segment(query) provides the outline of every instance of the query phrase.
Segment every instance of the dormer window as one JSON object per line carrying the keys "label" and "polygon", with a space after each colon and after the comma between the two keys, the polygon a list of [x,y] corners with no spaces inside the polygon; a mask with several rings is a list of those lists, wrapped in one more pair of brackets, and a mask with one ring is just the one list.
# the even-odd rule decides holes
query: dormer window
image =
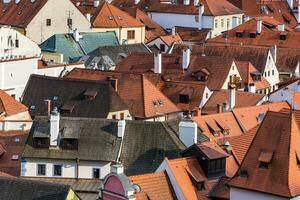
{"label": "dormer window", "polygon": [[243,37],[243,31],[236,31],[236,37],[241,38]]}
{"label": "dormer window", "polygon": [[60,145],[63,149],[74,150],[78,149],[78,140],[80,136],[79,133],[74,132],[71,128],[64,127],[62,131],[62,136]]}
{"label": "dormer window", "polygon": [[240,177],[247,177],[248,175],[247,169],[240,169],[239,174]]}
{"label": "dormer window", "polygon": [[72,113],[73,109],[74,111],[75,105],[73,102],[68,102],[62,105],[64,106],[61,107],[61,111],[65,112]]}
{"label": "dormer window", "polygon": [[189,96],[185,94],[179,94],[179,103],[181,103],[188,104],[189,102]]}
{"label": "dormer window", "polygon": [[259,164],[259,168],[263,169],[267,169],[269,164],[270,164],[271,161],[273,156],[273,152],[267,151],[262,151],[260,154],[259,159],[258,157]]}
{"label": "dormer window", "polygon": [[286,40],[287,38],[287,32],[281,32],[280,35],[280,40]]}
{"label": "dormer window", "polygon": [[35,129],[33,135],[33,142],[35,147],[38,148],[48,148],[50,143],[50,140],[49,127],[45,126],[40,126]]}
{"label": "dormer window", "polygon": [[96,90],[92,89],[88,89],[84,92],[83,96],[84,95],[86,99],[91,99],[89,100],[95,99],[98,93]]}
{"label": "dormer window", "polygon": [[215,137],[219,137],[221,132],[221,129],[220,128],[214,120],[209,120],[207,121],[206,122],[206,123],[210,131],[213,135]]}

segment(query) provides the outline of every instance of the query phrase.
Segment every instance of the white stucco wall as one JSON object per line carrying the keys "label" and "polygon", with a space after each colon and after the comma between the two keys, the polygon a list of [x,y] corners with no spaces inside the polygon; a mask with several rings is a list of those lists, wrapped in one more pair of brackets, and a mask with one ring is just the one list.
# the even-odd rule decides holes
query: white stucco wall
{"label": "white stucco wall", "polygon": [[[279,83],[279,73],[276,66],[272,56],[269,50],[268,56],[263,73],[263,77],[269,82],[272,88],[271,91],[273,91],[278,87],[275,85]],[[273,69],[274,71],[274,76],[273,73]]]}
{"label": "white stucco wall", "polygon": [[[26,30],[26,36],[34,41],[39,44],[55,34],[64,33],[69,33],[69,28],[67,25],[67,20],[69,17],[69,13],[73,23],[72,28],[73,29],[77,28],[80,32],[86,32],[91,31],[90,27],[90,23],[85,17],[74,5],[71,1],[67,0],[48,0],[48,1],[35,17],[33,19],[27,27]],[[51,18],[51,26],[46,26],[46,20]]]}
{"label": "white stucco wall", "polygon": [[0,121],[0,131],[15,131],[15,130],[19,131],[30,130],[30,129],[32,125],[32,121],[19,121],[3,120],[5,121]]}
{"label": "white stucco wall", "polygon": [[239,72],[235,63],[233,62],[230,69],[226,79],[221,89],[228,89],[228,85],[230,81],[230,76],[236,75],[237,77],[241,77]]}
{"label": "white stucco wall", "polygon": [[272,195],[265,193],[258,192],[236,188],[231,187],[230,190],[230,200],[299,200],[300,198],[299,196],[294,198],[286,198],[273,195]]}
{"label": "white stucco wall", "polygon": [[[21,164],[21,176],[34,177],[56,177],[53,175],[54,169],[54,165],[62,165],[62,178],[77,178],[77,169],[78,171],[78,178],[88,179],[92,179],[93,175],[93,169],[95,168],[99,168],[100,170],[100,179],[103,179],[110,171],[110,162],[85,161],[79,161],[78,167],[76,161],[70,160],[64,160],[42,159],[30,159],[26,158],[28,159],[23,160]],[[45,164],[46,166],[46,175],[44,176],[38,176],[37,173],[37,168],[38,164]]]}
{"label": "white stucco wall", "polygon": [[[36,57],[40,56],[41,52],[41,50],[36,43],[32,41],[28,38],[20,33],[14,29],[7,27],[0,27],[0,59],[2,60],[6,58],[7,57],[17,58],[24,57]],[[16,40],[18,40],[18,48],[16,45]]]}
{"label": "white stucco wall", "polygon": [[168,51],[169,47],[168,45],[167,47],[167,44],[163,42],[160,38],[157,38],[153,40],[150,42],[146,44],[149,46],[155,45],[160,51],[160,45],[163,44],[165,45],[165,51],[161,51],[161,53],[166,53]]}
{"label": "white stucco wall", "polygon": [[213,91],[210,91],[205,85],[205,87],[202,98],[200,103],[199,108],[202,108],[211,96],[213,93]]}
{"label": "white stucco wall", "polygon": [[127,120],[132,120],[132,116],[130,114],[129,110],[121,110],[123,111],[111,112],[109,113],[107,117],[107,119],[113,119],[112,116],[115,115],[116,115],[116,119],[121,119],[121,113],[125,114],[124,115],[124,119]]}

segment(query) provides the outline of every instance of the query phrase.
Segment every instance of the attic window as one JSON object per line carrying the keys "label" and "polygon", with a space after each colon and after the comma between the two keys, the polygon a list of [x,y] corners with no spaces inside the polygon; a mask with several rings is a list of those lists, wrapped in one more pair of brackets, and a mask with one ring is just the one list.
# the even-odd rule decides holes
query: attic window
{"label": "attic window", "polygon": [[13,155],[11,158],[11,160],[18,160],[19,158],[19,156],[17,155]]}
{"label": "attic window", "polygon": [[163,106],[163,101],[161,100],[153,100],[153,104],[155,107],[162,106]]}
{"label": "attic window", "polygon": [[191,181],[195,187],[196,187],[198,191],[204,191],[205,189],[205,180],[204,178],[194,166],[190,166],[185,168],[191,180]]}
{"label": "attic window", "polygon": [[247,177],[248,175],[248,173],[246,169],[241,169],[239,172],[239,176],[242,177]]}
{"label": "attic window", "polygon": [[207,120],[206,123],[210,131],[213,135],[214,137],[218,137],[221,131],[221,130],[214,120]]}
{"label": "attic window", "polygon": [[229,131],[230,129],[224,121],[220,119],[219,119],[217,120],[216,121],[217,125],[222,129],[222,134],[227,135],[229,134]]}
{"label": "attic window", "polygon": [[253,31],[249,33],[249,37],[252,38],[256,38],[256,31]]}
{"label": "attic window", "polygon": [[181,103],[188,104],[189,102],[189,96],[185,94],[179,94],[179,103]]}
{"label": "attic window", "polygon": [[73,109],[74,111],[75,104],[72,102],[67,102],[69,103],[65,103],[61,108],[61,110],[66,111],[70,113],[72,113]]}
{"label": "attic window", "polygon": [[122,17],[120,16],[117,17],[119,18],[117,19],[122,20]]}
{"label": "attic window", "polygon": [[95,99],[96,95],[97,97],[98,92],[96,90],[92,89],[88,89],[84,92],[83,96],[84,95],[86,99]]}
{"label": "attic window", "polygon": [[243,36],[243,31],[236,31],[236,37],[242,38]]}
{"label": "attic window", "polygon": [[108,19],[111,20],[113,19],[112,16],[108,16]]}
{"label": "attic window", "polygon": [[287,33],[285,32],[281,32],[280,35],[280,40],[286,40],[287,37]]}
{"label": "attic window", "polygon": [[263,169],[267,169],[269,164],[270,164],[271,161],[273,156],[273,152],[266,151],[262,151],[260,154],[259,159],[258,157],[259,164],[259,168]]}

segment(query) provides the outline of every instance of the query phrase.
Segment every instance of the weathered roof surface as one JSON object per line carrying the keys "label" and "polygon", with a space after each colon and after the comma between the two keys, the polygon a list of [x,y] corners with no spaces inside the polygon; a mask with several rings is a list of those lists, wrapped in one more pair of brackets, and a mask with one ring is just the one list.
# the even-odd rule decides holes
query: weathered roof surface
{"label": "weathered roof surface", "polygon": [[119,45],[119,43],[115,32],[99,32],[95,33],[92,32],[88,33],[80,33],[82,36],[77,43],[71,34],[56,34],[52,36],[42,43],[40,47],[44,52],[59,53],[64,55],[63,59],[65,63],[70,63],[78,61],[80,57],[94,50],[99,47],[108,46],[114,46]]}
{"label": "weathered roof surface", "polygon": [[101,119],[81,118],[71,118],[61,117],[60,122],[60,131],[68,132],[71,134],[79,134],[78,143],[78,150],[55,149],[43,148],[35,148],[33,142],[33,136],[34,132],[40,128],[46,127],[48,131],[46,134],[50,135],[49,130],[49,126],[50,126],[48,117],[36,117],[33,123],[22,158],[36,158],[59,159],[75,160],[78,158],[79,160],[102,161],[117,161],[119,151],[121,142],[121,138],[117,138],[117,122],[112,120]]}
{"label": "weathered roof surface", "polygon": [[176,198],[173,189],[168,176],[166,172],[155,172],[157,173],[145,174],[128,177],[133,183],[133,184],[137,184],[141,189],[141,192],[139,192],[135,193],[135,196],[137,200],[160,199],[169,200],[177,199]]}
{"label": "weathered roof surface", "polygon": [[[203,134],[204,134],[212,140],[219,140],[220,138],[224,138],[238,136],[243,134],[243,131],[239,125],[238,121],[237,121],[232,112],[224,112],[226,113],[222,113],[207,115],[203,115],[194,117],[193,120],[197,123],[199,128],[201,129]],[[219,135],[215,135],[216,132],[219,131]]]}
{"label": "weathered roof surface", "polygon": [[[183,110],[193,110],[197,108],[197,110],[198,110],[203,96],[206,85],[205,84],[194,81],[165,81],[161,89],[162,92],[179,108]],[[178,100],[181,94],[190,96],[189,97],[189,103],[182,103]]]}
{"label": "weathered roof surface", "polygon": [[[228,90],[220,90],[218,91],[214,91],[213,93],[202,109],[202,112],[208,114],[216,113],[218,112],[217,105],[219,104],[228,103],[229,101],[229,95],[230,91]],[[262,94],[251,93],[249,92],[236,91],[236,95],[235,106],[234,108],[238,108],[245,107],[254,106],[256,105],[263,99],[264,95]]]}
{"label": "weathered roof surface", "polygon": [[[26,106],[19,102],[2,90],[0,90],[0,115],[9,116],[24,112],[25,112],[29,109]],[[1,116],[0,118],[1,120]]]}
{"label": "weathered roof surface", "polygon": [[[110,112],[128,110],[128,106],[123,101],[110,84],[111,83],[105,82],[74,79],[67,79],[35,75],[31,75],[24,92],[23,98],[22,102],[29,107],[31,107],[30,111],[31,115],[47,115],[47,109],[45,105],[45,100],[47,99],[51,100],[51,108],[57,107],[61,112],[61,116],[79,117],[102,118],[106,118]],[[91,99],[87,99],[84,92],[93,91],[95,96]]]}
{"label": "weathered roof surface", "polygon": [[[274,19],[291,27],[295,27],[298,23],[292,12],[291,12],[289,7],[287,1],[265,1],[259,4],[257,0],[227,0],[244,11],[246,16],[254,17],[261,16],[268,16],[274,18]],[[268,12],[262,12],[262,7],[264,4],[265,6],[264,10]]]}
{"label": "weathered roof surface", "polygon": [[29,180],[47,182],[55,184],[61,184],[70,186],[77,194],[81,199],[86,200],[92,199],[96,199],[98,198],[99,188],[101,181],[100,179],[89,179],[61,178],[56,178],[36,177],[24,177],[24,179]]}
{"label": "weathered roof surface", "polygon": [[40,199],[44,199],[59,200],[66,199],[70,189],[71,189],[70,186],[58,184],[48,183],[36,181],[13,178],[4,177],[0,177],[0,182],[1,198],[4,199],[25,200]]}
{"label": "weathered roof surface", "polygon": [[[157,36],[159,37],[152,39],[154,40],[158,38],[162,40],[166,45],[170,47],[173,44],[183,44],[183,42],[181,38],[178,34],[174,35],[167,35]],[[149,42],[151,42],[150,40]]]}
{"label": "weathered roof surface", "polygon": [[[13,176],[17,177],[20,176],[21,158],[25,145],[28,134],[28,131],[0,131],[0,146],[2,147],[3,153],[0,157],[0,175],[3,176]],[[14,160],[12,160],[12,159],[13,154],[14,155],[18,156],[18,159]]]}
{"label": "weathered roof surface", "polygon": [[165,157],[170,158],[175,158],[180,157],[180,152],[185,148],[179,139],[176,133],[171,130],[166,123],[157,122],[135,121],[128,121],[126,124],[124,139],[122,144],[122,148],[120,160],[125,168],[125,174],[130,175],[135,175],[143,173],[150,173],[155,171],[164,159]]}
{"label": "weathered roof surface", "polygon": [[140,0],[137,5],[136,5],[134,0],[113,0],[112,3],[114,5],[120,8],[121,9],[125,7],[137,7],[142,10],[146,10],[145,11],[149,8],[149,6],[153,4],[153,3],[160,2],[160,0]]}
{"label": "weathered roof surface", "polygon": [[86,61],[85,65],[88,66],[92,61],[95,57],[109,56],[108,57],[115,63],[113,64],[117,64],[127,57],[129,55],[134,52],[142,52],[149,53],[151,52],[149,48],[146,45],[142,44],[128,44],[128,45],[108,46],[103,46],[98,48],[94,50],[87,54],[90,56],[88,60]]}
{"label": "weathered roof surface", "polygon": [[186,42],[199,43],[204,43],[209,37],[209,36],[211,29],[205,28],[204,28],[200,30],[198,28],[184,27],[180,27],[176,26],[175,28],[176,32],[181,38],[182,40]]}
{"label": "weathered roof surface", "polygon": [[84,0],[86,1],[78,0],[72,0],[73,4],[84,14],[88,14],[86,13],[92,14],[91,21],[93,28],[119,28],[124,27],[122,28],[135,27],[143,27],[144,25],[139,21],[125,12],[121,10],[113,5],[105,1],[100,2],[100,4],[98,7],[94,7],[93,0]]}
{"label": "weathered roof surface", "polygon": [[289,104],[286,102],[279,102],[275,103],[269,103],[257,106],[252,106],[241,108],[235,108],[233,109],[233,113],[236,118],[239,122],[243,130],[243,131],[247,131],[253,128],[259,124],[259,123],[258,119],[259,115],[263,115],[268,111],[273,111],[277,112],[285,108],[290,108]]}
{"label": "weathered roof surface", "polygon": [[170,113],[178,112],[180,111],[173,102],[172,102],[150,82],[147,77],[142,74],[126,73],[115,71],[103,71],[78,69],[74,69],[65,77],[70,78],[76,78],[94,80],[107,80],[108,77],[110,77],[118,79],[118,89],[117,91],[120,96],[128,106],[132,116],[138,118],[150,118],[155,116],[159,116]]}
{"label": "weathered roof surface", "polygon": [[[232,4],[225,0],[200,0],[200,3],[204,5],[204,15],[211,16],[231,15],[236,14],[241,14],[244,12]],[[149,11],[154,12],[178,13],[181,14],[194,14],[194,15],[198,14],[198,6],[194,6],[194,2],[190,0],[190,5],[183,5],[183,1],[181,0],[180,0],[178,4],[174,4],[156,3],[150,6]]]}
{"label": "weathered roof surface", "polygon": [[[287,112],[268,112],[264,120],[258,129],[256,134],[252,142],[240,167],[239,172],[242,170],[247,170],[247,176],[242,176],[240,172],[236,174],[228,184],[232,187],[236,187],[249,190],[266,193],[289,198],[298,196],[300,193],[299,180],[300,182],[300,173],[298,169],[300,147],[299,143],[300,139],[299,131],[299,111],[295,111],[287,110]],[[260,162],[264,162],[267,164],[267,168],[260,168]]]}
{"label": "weathered roof surface", "polygon": [[209,160],[217,159],[222,158],[228,157],[229,155],[219,146],[213,141],[209,141],[211,142],[196,143],[198,144],[196,145],[203,154],[206,155]]}
{"label": "weathered roof surface", "polygon": [[[185,158],[180,158],[171,160],[165,159],[166,162],[169,166],[175,179],[185,198],[186,199],[197,200],[195,199],[207,200],[210,198],[207,196],[209,192],[216,183],[219,180],[215,179],[207,179],[207,178],[197,159],[194,157],[187,157]],[[202,181],[204,181],[204,190],[199,191],[196,187],[193,182],[192,176]]]}
{"label": "weathered roof surface", "polygon": [[0,11],[1,9],[0,18],[0,24],[8,25],[12,26],[21,27],[27,27],[27,26],[40,10],[48,1],[49,0],[39,0],[32,3],[31,0],[23,0],[16,4],[15,1],[10,1],[10,3],[4,3],[2,0],[0,3]]}
{"label": "weathered roof surface", "polygon": [[230,190],[228,186],[227,187],[227,182],[231,179],[227,177],[223,177],[219,179],[219,180],[209,193],[208,196],[213,199],[221,199],[225,200],[226,199],[230,199]]}

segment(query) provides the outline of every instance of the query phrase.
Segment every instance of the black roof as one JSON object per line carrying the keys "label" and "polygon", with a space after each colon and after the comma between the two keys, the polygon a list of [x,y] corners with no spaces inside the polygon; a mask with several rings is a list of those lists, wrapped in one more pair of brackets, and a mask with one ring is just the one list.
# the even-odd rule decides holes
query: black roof
{"label": "black roof", "polygon": [[[180,152],[186,148],[180,140],[178,136],[178,125],[179,121],[161,122],[131,121],[126,121],[125,131],[123,140],[117,136],[118,127],[117,125],[118,121],[114,120],[102,119],[61,117],[60,124],[60,129],[62,132],[67,131],[69,136],[73,134],[78,138],[78,150],[69,150],[58,148],[35,148],[33,144],[33,135],[39,130],[49,130],[49,117],[36,117],[33,123],[22,158],[30,158],[76,160],[76,159],[89,161],[102,161],[117,162],[119,152],[121,148],[120,160],[124,166],[126,175],[133,175],[154,172],[165,158],[176,158],[181,156]],[[201,142],[209,140],[200,133],[199,133]],[[45,127],[44,129],[39,127]]]}
{"label": "black roof", "polygon": [[[102,118],[106,118],[109,112],[128,110],[128,107],[113,88],[109,82],[92,81],[88,80],[72,79],[67,79],[37,75],[31,75],[24,92],[22,101],[29,109],[31,116],[40,115],[47,115],[47,107],[44,100],[48,99],[51,100],[51,104],[52,110],[55,106],[59,109],[62,116],[79,117]],[[89,94],[90,96],[94,96],[94,98],[87,98]]]}
{"label": "black roof", "polygon": [[42,182],[29,180],[19,179],[21,178],[0,177],[0,188],[1,194],[0,199],[11,200],[65,200],[71,188],[70,186],[58,184]]}
{"label": "black roof", "polygon": [[78,149],[74,150],[69,150],[60,148],[56,149],[50,148],[35,148],[34,145],[33,137],[36,132],[44,127],[48,131],[47,133],[50,137],[49,127],[50,125],[48,117],[42,117],[38,116],[34,121],[28,137],[26,145],[23,154],[23,158],[37,158],[58,159],[73,160],[80,159],[78,160],[99,161],[110,161],[114,162],[118,160],[117,159],[120,147],[121,142],[121,138],[118,138],[117,133],[117,121],[113,120],[100,119],[82,118],[60,117],[60,129],[62,137],[66,131],[70,137],[72,135],[78,139]]}

